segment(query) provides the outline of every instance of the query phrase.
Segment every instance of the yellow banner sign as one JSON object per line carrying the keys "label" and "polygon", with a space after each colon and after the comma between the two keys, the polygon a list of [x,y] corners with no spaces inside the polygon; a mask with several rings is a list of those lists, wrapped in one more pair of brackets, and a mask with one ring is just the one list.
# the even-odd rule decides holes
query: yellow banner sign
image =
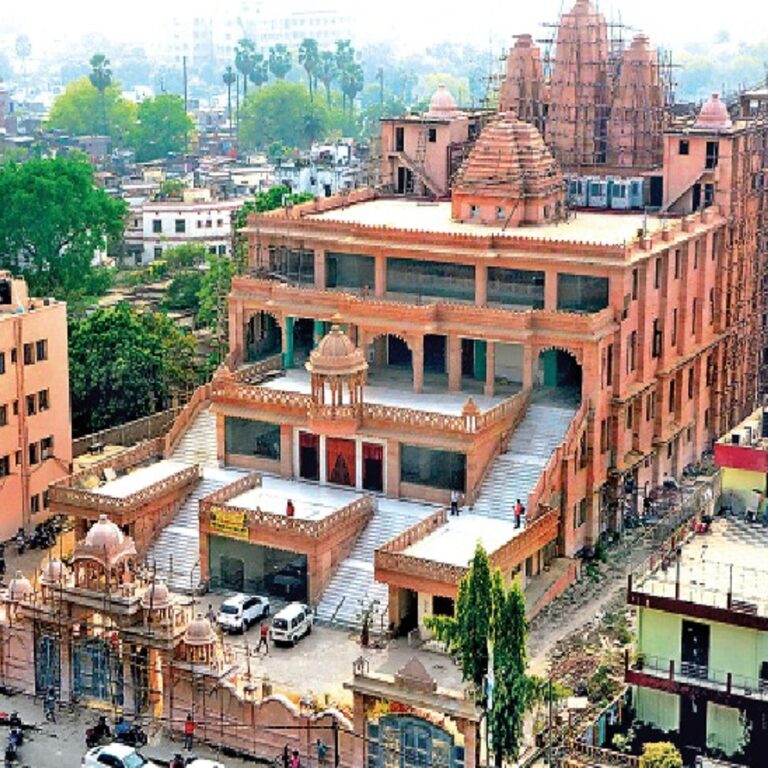
{"label": "yellow banner sign", "polygon": [[248,529],[248,516],[247,512],[240,510],[230,510],[219,507],[212,507],[210,514],[210,529],[227,537],[248,540],[249,536]]}

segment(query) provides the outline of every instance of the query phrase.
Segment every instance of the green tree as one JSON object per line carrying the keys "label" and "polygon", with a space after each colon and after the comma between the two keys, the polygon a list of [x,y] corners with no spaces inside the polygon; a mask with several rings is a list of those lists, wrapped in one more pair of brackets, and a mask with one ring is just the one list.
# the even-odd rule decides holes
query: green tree
{"label": "green tree", "polygon": [[669,742],[657,742],[644,744],[643,751],[640,761],[641,768],[682,768],[683,764],[682,758],[678,750],[675,745]]}
{"label": "green tree", "polygon": [[336,71],[342,93],[342,109],[346,108],[347,93],[344,87],[345,78],[347,71],[354,63],[354,50],[349,40],[338,40],[336,44],[335,59]]}
{"label": "green tree", "polygon": [[90,60],[91,72],[89,75],[89,79],[94,88],[98,91],[101,100],[103,127],[102,132],[105,136],[109,134],[105,93],[107,88],[112,84],[112,74],[109,59],[103,54],[97,53],[92,56]]}
{"label": "green tree", "polygon": [[[274,142],[279,142],[289,147],[305,147],[309,145],[308,134],[313,138],[324,135],[329,121],[328,109],[321,105],[310,103],[307,89],[303,85],[282,81],[278,81],[251,94],[241,109],[240,122],[240,144],[245,148],[265,148]],[[308,127],[308,116],[311,120]]]}
{"label": "green tree", "polygon": [[75,435],[85,434],[145,416],[170,406],[173,396],[192,387],[197,382],[194,364],[195,344],[192,336],[180,330],[163,314],[137,311],[122,302],[114,307],[100,308],[84,317],[70,320],[69,335],[69,357],[73,431]]}
{"label": "green tree", "polygon": [[193,269],[206,263],[208,252],[207,247],[203,245],[195,243],[187,243],[169,248],[164,252],[163,257],[171,273]]}
{"label": "green tree", "polygon": [[85,76],[68,84],[63,94],[57,97],[52,106],[47,123],[48,128],[62,131],[70,135],[81,136],[98,135],[104,126],[103,109],[106,109],[109,135],[114,143],[122,146],[130,136],[135,125],[137,111],[135,105],[122,97],[120,85],[113,81],[105,90],[103,96],[95,89],[88,76]]}
{"label": "green tree", "polygon": [[236,83],[236,76],[231,65],[228,65],[225,70],[222,76],[222,79],[227,88],[227,110],[228,122],[231,131],[232,123],[232,106],[231,91],[232,85]]}
{"label": "green tree", "polygon": [[292,67],[292,56],[290,51],[285,44],[277,44],[269,48],[269,71],[279,80],[284,79]]}
{"label": "green tree", "polygon": [[202,274],[197,271],[186,271],[174,276],[163,298],[162,307],[167,310],[191,310],[196,316],[200,306],[199,294],[202,284]]}
{"label": "green tree", "polygon": [[248,81],[252,74],[255,66],[256,46],[254,41],[246,38],[242,38],[238,42],[235,52],[235,66],[242,76],[243,86],[243,98],[247,98],[247,87]]}
{"label": "green tree", "polygon": [[225,330],[225,323],[227,315],[227,298],[230,292],[232,279],[235,273],[235,264],[231,259],[222,256],[208,255],[208,268],[202,275],[201,283],[198,293],[198,305],[197,320],[198,326],[208,328],[213,331],[213,356],[216,364],[221,363],[227,353],[227,342]]}
{"label": "green tree", "polygon": [[138,162],[143,162],[165,157],[168,153],[184,151],[187,139],[194,126],[192,120],[185,111],[183,97],[173,94],[160,94],[154,98],[145,100],[138,106],[138,120],[134,135],[133,144]]}
{"label": "green tree", "polygon": [[354,110],[354,100],[359,92],[363,89],[364,81],[364,74],[361,66],[356,61],[348,64],[341,70],[339,76],[341,89],[345,100],[349,106],[350,123]]}
{"label": "green tree", "polygon": [[64,299],[82,295],[94,274],[92,263],[95,252],[110,247],[122,237],[127,209],[125,202],[111,197],[102,189],[94,187],[93,168],[83,157],[32,160],[21,165],[10,163],[0,168],[0,242],[0,263],[5,267],[26,274],[33,294],[52,295]]}
{"label": "green tree", "polygon": [[318,44],[316,40],[311,38],[305,38],[299,47],[298,52],[298,62],[305,70],[307,78],[310,97],[310,101],[313,102],[317,78],[317,71],[319,64],[320,54]]}
{"label": "green tree", "polygon": [[258,88],[267,83],[269,79],[269,63],[262,53],[257,53],[254,58],[253,69],[250,75],[251,82]]}
{"label": "green tree", "polygon": [[330,109],[331,103],[331,86],[338,76],[338,68],[336,62],[336,55],[331,51],[324,51],[320,54],[317,73],[318,79],[323,83],[326,93],[326,99],[327,105]]}

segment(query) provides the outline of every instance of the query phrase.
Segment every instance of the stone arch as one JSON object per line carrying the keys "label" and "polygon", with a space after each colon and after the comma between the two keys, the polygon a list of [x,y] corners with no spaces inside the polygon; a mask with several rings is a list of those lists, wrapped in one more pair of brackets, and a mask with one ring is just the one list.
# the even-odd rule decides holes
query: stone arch
{"label": "stone arch", "polygon": [[415,346],[411,337],[398,333],[361,331],[360,341],[368,362],[368,382],[375,385],[380,384],[397,385],[399,379],[412,381]]}
{"label": "stone arch", "polygon": [[554,344],[540,347],[537,351],[534,382],[536,386],[552,391],[556,391],[564,396],[577,402],[581,399],[583,383],[583,359],[582,350],[569,348],[561,345]]}
{"label": "stone arch", "polygon": [[277,313],[262,308],[248,312],[245,316],[244,321],[243,346],[245,362],[257,362],[278,353],[283,351],[282,329],[284,324],[283,318]]}

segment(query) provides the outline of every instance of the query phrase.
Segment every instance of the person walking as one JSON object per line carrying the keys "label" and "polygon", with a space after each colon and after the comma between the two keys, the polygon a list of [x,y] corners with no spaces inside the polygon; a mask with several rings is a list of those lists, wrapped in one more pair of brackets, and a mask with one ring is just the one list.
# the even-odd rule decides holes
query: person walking
{"label": "person walking", "polygon": [[328,749],[327,745],[318,738],[316,742],[317,762],[318,766],[323,768],[326,764]]}
{"label": "person walking", "polygon": [[459,492],[455,489],[451,491],[450,502],[451,503],[450,514],[453,515],[458,516],[459,512],[458,508],[459,498]]}
{"label": "person walking", "polygon": [[194,734],[196,724],[190,711],[187,716],[184,726],[184,746],[187,751],[192,751]]}
{"label": "person walking", "polygon": [[206,613],[206,617],[209,622],[214,626],[216,625],[216,613],[212,605],[213,604],[209,604],[208,609]]}
{"label": "person walking", "polygon": [[265,653],[267,656],[269,652],[269,625],[265,619],[260,625],[259,636],[259,642],[256,650],[258,654],[261,650],[262,646],[264,647]]}
{"label": "person walking", "polygon": [[519,498],[518,498],[514,507],[514,511],[515,527],[519,528],[521,524],[521,520],[524,508]]}
{"label": "person walking", "polygon": [[49,686],[46,693],[44,701],[44,710],[46,721],[56,723],[56,692],[54,686]]}

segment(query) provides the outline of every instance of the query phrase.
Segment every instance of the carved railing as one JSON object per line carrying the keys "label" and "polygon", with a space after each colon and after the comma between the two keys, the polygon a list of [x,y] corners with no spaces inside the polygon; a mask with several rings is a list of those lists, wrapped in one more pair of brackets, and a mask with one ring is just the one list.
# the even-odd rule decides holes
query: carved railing
{"label": "carved railing", "polygon": [[321,404],[316,403],[312,401],[309,407],[309,415],[310,419],[329,421],[360,422],[362,416],[363,408],[363,404],[337,406]]}
{"label": "carved railing", "polygon": [[190,399],[185,405],[175,419],[171,427],[164,437],[164,454],[167,456],[171,454],[176,447],[179,441],[194,420],[201,408],[210,402],[211,394],[211,385],[208,383],[197,388]]}
{"label": "carved railing", "polygon": [[239,383],[230,377],[222,376],[214,380],[211,385],[213,398],[224,400],[231,400],[269,406],[278,406],[284,413],[302,416],[307,416],[312,399],[309,395],[300,393]]}
{"label": "carved railing", "polygon": [[97,493],[93,490],[75,488],[62,483],[50,486],[51,501],[59,504],[63,504],[81,509],[88,509],[107,514],[123,514],[134,511],[150,501],[191,484],[200,478],[201,474],[199,466],[195,464],[147,486],[123,498],[116,498]]}
{"label": "carved railing", "polygon": [[271,374],[278,372],[282,369],[282,353],[277,353],[257,362],[242,367],[234,373],[234,379],[240,382],[250,384],[258,384]]}
{"label": "carved railing", "polygon": [[447,509],[441,508],[417,523],[403,531],[380,547],[376,552],[400,552],[427,536],[446,522],[447,518]]}
{"label": "carved railing", "polygon": [[584,427],[589,415],[589,405],[588,400],[584,399],[569,426],[562,441],[552,453],[534,488],[528,496],[528,521],[535,520],[547,507],[544,498],[554,486],[559,489],[560,484],[557,476],[561,470],[561,462],[573,449],[574,442]]}
{"label": "carved railing", "polygon": [[218,504],[223,504],[232,499],[252,489],[262,486],[262,476],[257,473],[251,473],[246,476],[224,486],[203,497],[200,501],[200,508],[209,507]]}
{"label": "carved railing", "polygon": [[623,768],[640,768],[641,764],[641,758],[634,756],[590,745],[578,740],[570,740],[568,747],[570,756],[575,758],[574,765],[584,762],[581,758],[585,758],[589,760],[588,765],[613,766],[619,766]]}

